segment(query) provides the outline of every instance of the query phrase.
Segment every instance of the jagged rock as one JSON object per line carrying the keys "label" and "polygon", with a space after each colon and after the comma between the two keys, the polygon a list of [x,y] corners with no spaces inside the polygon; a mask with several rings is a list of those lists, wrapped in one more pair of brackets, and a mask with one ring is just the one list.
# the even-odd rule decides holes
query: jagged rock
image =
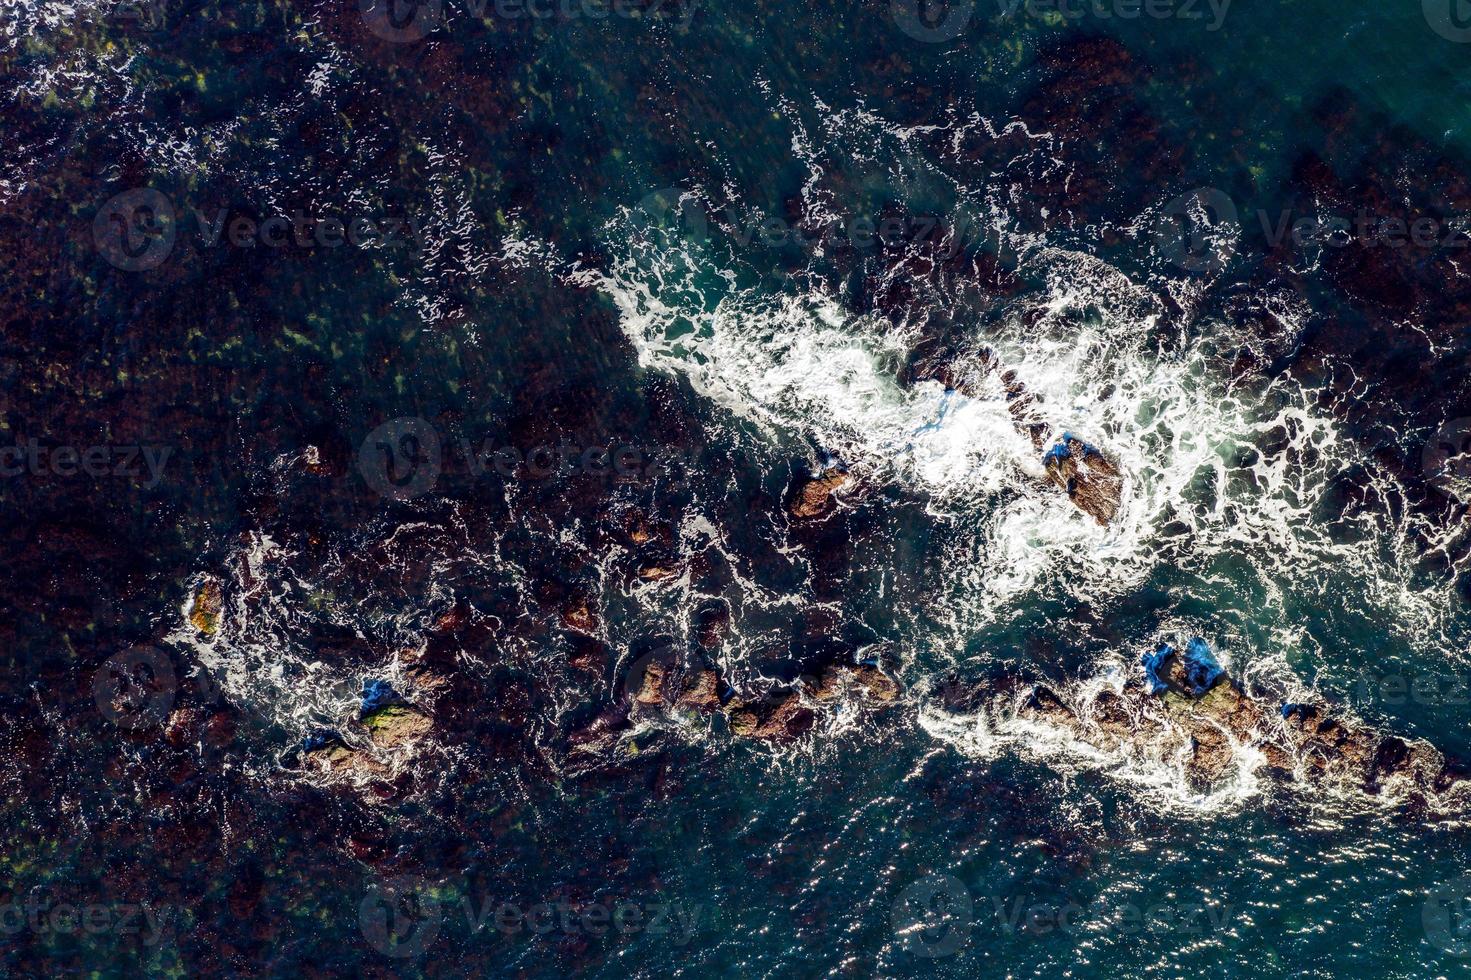
{"label": "jagged rock", "polygon": [[1063,440],[1046,454],[1044,462],[1049,481],[1065,491],[1071,501],[1100,524],[1105,526],[1113,520],[1121,505],[1123,479],[1116,466],[1094,447],[1064,432]]}
{"label": "jagged rock", "polygon": [[569,604],[562,612],[562,620],[565,625],[581,632],[590,634],[596,631],[598,623],[597,617],[586,601],[580,601]]}
{"label": "jagged rock", "polygon": [[175,709],[169,716],[165,730],[165,737],[169,744],[175,747],[183,747],[197,737],[197,729],[203,719],[203,712],[195,708],[184,707]]}
{"label": "jagged rock", "polygon": [[[1211,676],[1202,693],[1199,665],[1171,652],[1155,665],[1152,677],[1129,679],[1120,691],[1104,688],[1087,703],[1075,705],[1046,685],[988,684],[983,705],[1002,722],[1008,716],[1061,730],[1102,752],[1138,750],[1163,759],[1180,758],[1185,761],[1184,777],[1194,789],[1204,792],[1232,777],[1241,761],[1238,745],[1260,754],[1259,774],[1272,781],[1332,784],[1372,794],[1390,793],[1422,802],[1471,789],[1467,772],[1425,742],[1410,742],[1328,714],[1324,707],[1297,703],[1278,706],[1276,701],[1251,695],[1231,678]],[[952,695],[945,702],[964,703]]]}
{"label": "jagged rock", "polygon": [[569,741],[574,751],[593,753],[601,753],[615,745],[624,732],[628,731],[631,727],[626,711],[613,708],[602,713],[589,724],[571,734]]}
{"label": "jagged rock", "polygon": [[667,703],[665,692],[669,671],[663,664],[656,661],[647,664],[640,679],[640,686],[634,697],[636,703],[644,705],[663,705]]}
{"label": "jagged rock", "polygon": [[350,748],[339,741],[305,754],[306,765],[320,773],[331,776],[352,776],[375,779],[391,776],[391,770],[387,765],[364,752]]}
{"label": "jagged rock", "polygon": [[432,730],[433,722],[427,715],[404,704],[390,704],[366,715],[360,720],[372,744],[372,748],[354,748],[334,733],[319,734],[308,739],[302,750],[301,757],[304,766],[325,776],[372,780],[385,780],[393,775],[392,757],[410,748]]}
{"label": "jagged rock", "polygon": [[731,731],[736,735],[777,742],[792,741],[809,732],[815,724],[816,714],[803,704],[799,695],[790,691],[779,694],[768,700],[732,705],[730,716]]}
{"label": "jagged rock", "polygon": [[433,729],[433,722],[429,717],[405,705],[394,704],[382,708],[363,717],[362,722],[375,745],[390,750],[407,745],[428,734]]}
{"label": "jagged rock", "polygon": [[680,706],[708,714],[720,708],[719,685],[719,677],[716,671],[709,669],[703,669],[694,672],[687,677],[676,703]]}
{"label": "jagged rock", "polygon": [[808,479],[798,487],[789,505],[789,513],[796,519],[810,519],[820,517],[830,512],[833,506],[832,495],[849,483],[851,478],[847,473],[833,468],[822,475]]}
{"label": "jagged rock", "polygon": [[[1029,438],[1039,452],[1053,430],[1039,411],[1041,399],[1024,385],[1014,370],[1003,368],[992,351],[983,350],[969,357],[952,354],[930,354],[910,371],[913,381],[934,380],[968,397],[984,397],[982,379],[996,371],[1006,396],[1007,410],[1017,431]],[[1043,456],[1048,481],[1063,490],[1074,504],[1105,526],[1115,518],[1121,506],[1123,479],[1116,465],[1095,447],[1064,432],[1059,443]]]}
{"label": "jagged rock", "polygon": [[199,631],[207,635],[214,635],[219,627],[219,620],[222,607],[222,591],[219,583],[212,579],[203,582],[193,597],[189,614],[190,623]]}
{"label": "jagged rock", "polygon": [[672,562],[650,562],[640,567],[638,572],[639,578],[645,581],[660,581],[675,577],[679,574],[678,565]]}
{"label": "jagged rock", "polygon": [[891,703],[898,699],[900,692],[899,684],[875,667],[867,664],[854,667],[835,665],[826,669],[816,681],[808,684],[809,694],[816,702],[827,704],[838,700],[847,692],[853,692],[867,701],[883,704]]}

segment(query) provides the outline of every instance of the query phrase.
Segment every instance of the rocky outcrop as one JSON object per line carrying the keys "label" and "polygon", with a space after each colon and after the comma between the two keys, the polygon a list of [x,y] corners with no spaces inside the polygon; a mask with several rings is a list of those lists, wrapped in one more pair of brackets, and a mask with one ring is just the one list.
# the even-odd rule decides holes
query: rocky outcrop
{"label": "rocky outcrop", "polygon": [[[963,356],[952,351],[933,352],[924,356],[908,371],[911,381],[938,381],[949,391],[956,391],[969,398],[987,398],[983,383],[989,375],[996,374],[1006,399],[1006,407],[1015,427],[1040,452],[1052,437],[1053,429],[1040,412],[1041,398],[1026,388],[1014,370],[1004,368],[992,351],[984,349],[972,355]],[[1105,527],[1116,517],[1122,502],[1123,476],[1116,464],[1097,448],[1064,431],[1059,440],[1044,454],[1043,465],[1049,482],[1063,491],[1078,508]]]}
{"label": "rocky outcrop", "polygon": [[1121,504],[1123,481],[1118,468],[1097,448],[1065,432],[1061,440],[1044,456],[1044,464],[1049,481],[1064,491],[1074,504],[1102,525],[1108,525],[1116,516]]}
{"label": "rocky outcrop", "polygon": [[605,752],[633,729],[635,721],[646,721],[671,712],[689,715],[724,715],[732,735],[775,743],[791,742],[811,732],[822,715],[843,706],[866,710],[879,710],[899,702],[901,691],[898,683],[874,665],[831,665],[818,674],[761,693],[737,692],[728,687],[714,668],[705,666],[681,670],[672,658],[651,658],[634,665],[635,676],[629,678],[625,705],[604,712],[570,737],[575,750]]}
{"label": "rocky outcrop", "polygon": [[800,481],[794,491],[787,508],[791,516],[798,519],[815,519],[829,514],[835,507],[834,494],[850,483],[851,478],[847,472],[834,468],[819,475]]}
{"label": "rocky outcrop", "polygon": [[1464,808],[1471,791],[1464,772],[1427,743],[1405,741],[1330,711],[1326,705],[1284,704],[1267,696],[1251,694],[1226,676],[1216,676],[1202,689],[1199,665],[1169,645],[1146,658],[1147,676],[1131,678],[1118,688],[1082,685],[1070,696],[1043,684],[994,682],[968,706],[947,691],[949,710],[985,711],[999,731],[1014,730],[1020,738],[1038,723],[1108,756],[1179,760],[1187,784],[1197,792],[1207,793],[1248,772],[1274,783],[1318,785],[1384,796],[1433,809]]}
{"label": "rocky outcrop", "polygon": [[223,602],[221,584],[211,578],[201,584],[193,596],[188,616],[191,624],[198,631],[206,635],[213,635],[218,631]]}
{"label": "rocky outcrop", "polygon": [[815,724],[816,713],[804,704],[800,695],[795,691],[785,691],[764,699],[732,704],[729,715],[730,731],[739,736],[780,743],[794,740],[811,731]]}
{"label": "rocky outcrop", "polygon": [[368,713],[360,719],[361,733],[366,736],[366,743],[354,746],[338,733],[323,733],[308,739],[300,756],[305,768],[324,776],[344,778],[352,781],[388,779],[394,772],[396,764],[411,755],[417,746],[433,729],[433,721],[428,715],[406,704],[394,703]]}
{"label": "rocky outcrop", "polygon": [[598,620],[589,603],[585,600],[577,600],[568,603],[561,613],[562,622],[569,628],[584,633],[591,634],[597,632]]}

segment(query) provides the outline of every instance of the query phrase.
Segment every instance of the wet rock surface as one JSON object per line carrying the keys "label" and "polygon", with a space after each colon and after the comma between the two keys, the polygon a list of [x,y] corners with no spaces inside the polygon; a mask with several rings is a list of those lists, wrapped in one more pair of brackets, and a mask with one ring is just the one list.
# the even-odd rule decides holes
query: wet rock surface
{"label": "wet rock surface", "polygon": [[1184,782],[1196,793],[1216,792],[1250,774],[1276,784],[1315,786],[1384,797],[1411,809],[1463,813],[1471,806],[1471,785],[1461,767],[1427,743],[1406,741],[1350,719],[1325,704],[1286,704],[1262,694],[1250,694],[1235,681],[1222,676],[1200,695],[1186,658],[1171,652],[1157,671],[1165,689],[1155,694],[1148,679],[1136,676],[1078,699],[1048,685],[1008,681],[984,694],[972,694],[969,705],[951,695],[950,710],[982,710],[1000,722],[1008,719],[1041,724],[1048,730],[1105,753],[1179,761]]}
{"label": "wet rock surface", "polygon": [[848,473],[837,469],[831,469],[821,475],[798,480],[787,509],[793,518],[806,520],[827,516],[836,507],[834,495],[850,484],[852,479]]}

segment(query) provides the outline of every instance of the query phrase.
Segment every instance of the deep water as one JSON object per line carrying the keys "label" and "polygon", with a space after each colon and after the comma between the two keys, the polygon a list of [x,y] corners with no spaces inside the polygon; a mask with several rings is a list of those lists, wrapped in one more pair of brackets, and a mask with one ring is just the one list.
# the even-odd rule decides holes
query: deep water
{"label": "deep water", "polygon": [[[0,654],[8,658],[0,687],[0,963],[12,975],[549,976],[1454,977],[1471,964],[1467,794],[1434,799],[1272,777],[1248,745],[1206,786],[1180,757],[1099,747],[954,696],[1039,681],[1091,707],[1102,690],[1144,682],[1144,655],[1194,638],[1277,719],[1285,703],[1321,703],[1358,725],[1471,759],[1467,549],[1471,186],[1471,30],[1423,5],[1147,3],[1170,16],[1100,17],[1129,3],[1044,5],[716,4],[703,0],[398,8],[391,24],[360,3],[0,3]],[[807,684],[838,666],[893,677],[896,699],[811,704],[810,732],[775,741],[734,731],[743,700]],[[1119,515],[1104,527],[1047,482],[1044,455],[1068,431],[1125,473]],[[716,707],[639,708],[651,664],[713,671]],[[818,519],[792,516],[802,482],[839,472],[849,481]],[[1007,369],[1050,429],[1039,447],[1019,420]],[[142,662],[151,681],[126,704],[112,698],[119,666]],[[57,460],[60,447],[104,451],[95,473]],[[1398,246],[1372,237],[1386,218],[1405,222]],[[431,727],[384,748],[405,717]],[[335,750],[354,759],[346,775],[317,764]]]}

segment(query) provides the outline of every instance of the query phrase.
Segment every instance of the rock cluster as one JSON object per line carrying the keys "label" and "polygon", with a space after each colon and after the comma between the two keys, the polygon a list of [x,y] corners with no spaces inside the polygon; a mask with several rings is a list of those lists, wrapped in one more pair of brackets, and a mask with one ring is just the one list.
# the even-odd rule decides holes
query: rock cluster
{"label": "rock cluster", "polygon": [[611,747],[639,721],[668,711],[702,715],[723,714],[735,736],[777,743],[791,742],[811,732],[821,714],[843,704],[878,710],[899,701],[900,686],[879,668],[869,665],[831,665],[816,676],[800,678],[798,682],[760,694],[736,692],[723,683],[716,669],[704,667],[681,671],[672,664],[654,660],[635,667],[638,676],[630,679],[626,708],[606,712],[572,736],[573,746],[584,751],[603,751]]}
{"label": "rock cluster", "polygon": [[1170,649],[1154,673],[1165,687],[1156,694],[1149,679],[1130,679],[1118,690],[1107,688],[1084,699],[1070,698],[1043,684],[1003,685],[981,700],[1000,721],[1007,717],[1046,725],[1104,753],[1146,752],[1160,759],[1182,759],[1186,779],[1193,789],[1206,793],[1247,769],[1274,782],[1322,785],[1388,796],[1438,810],[1451,804],[1447,794],[1459,795],[1471,788],[1466,773],[1428,744],[1385,735],[1365,725],[1332,715],[1325,706],[1278,702],[1250,694],[1234,681],[1222,675],[1200,694],[1187,659]]}

